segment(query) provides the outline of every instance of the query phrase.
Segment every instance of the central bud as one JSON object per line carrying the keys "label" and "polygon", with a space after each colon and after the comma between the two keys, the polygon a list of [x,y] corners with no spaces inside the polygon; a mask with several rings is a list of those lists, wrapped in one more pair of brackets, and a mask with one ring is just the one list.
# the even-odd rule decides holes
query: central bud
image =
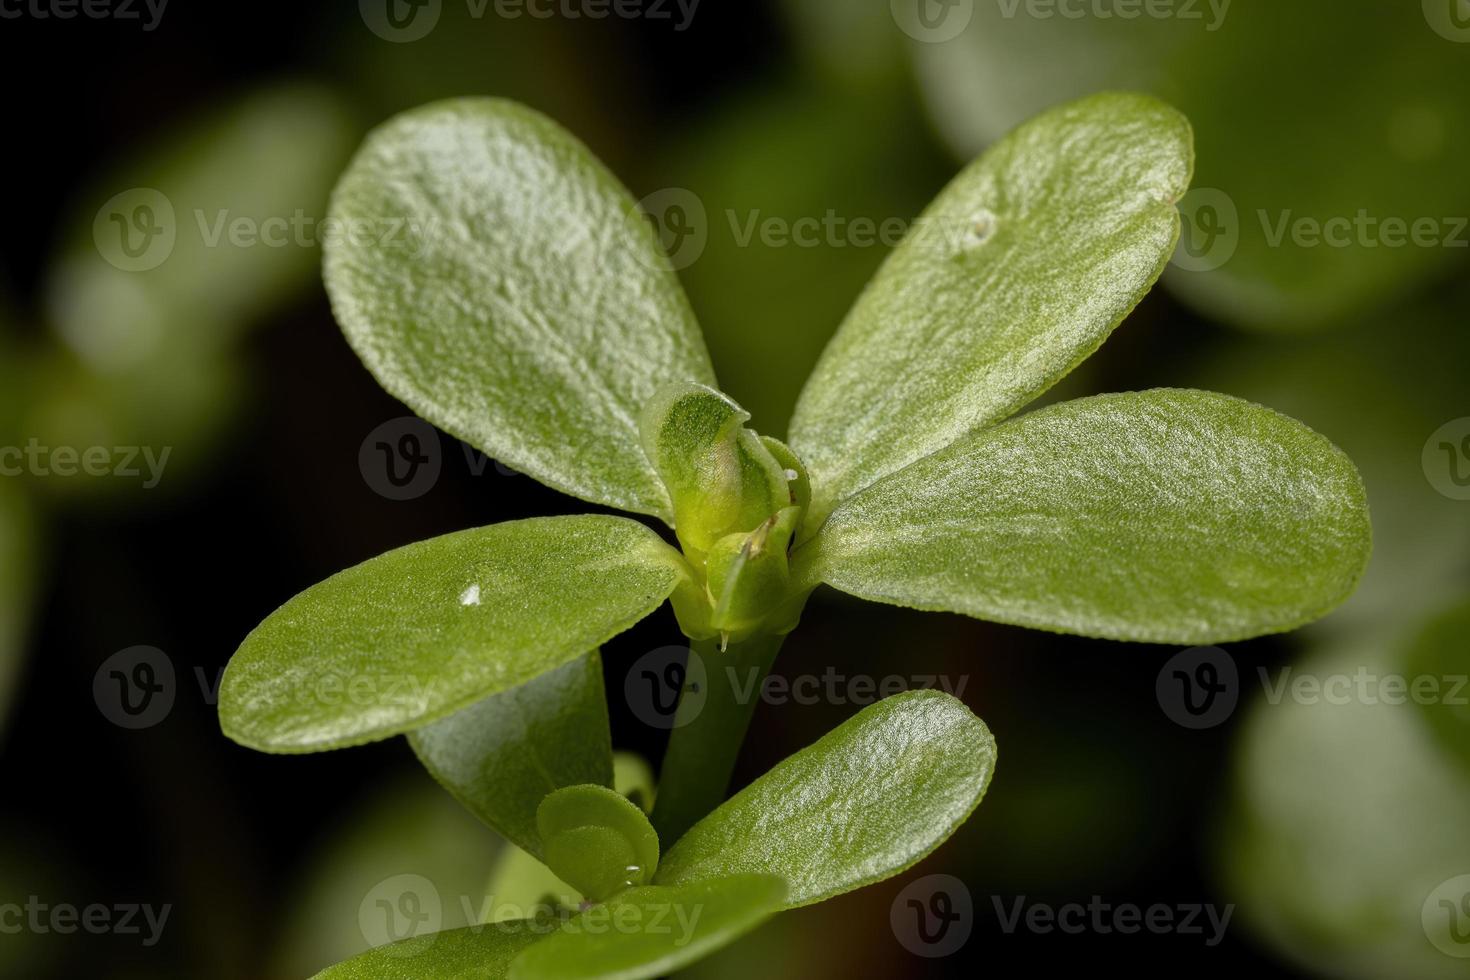
{"label": "central bud", "polygon": [[811,496],[804,469],[791,450],[777,439],[760,436],[743,425],[750,417],[739,405],[715,389],[691,383],[662,388],[643,411],[640,429],[645,450],[668,491],[673,507],[675,532],[694,576],[672,596],[682,630],[694,640],[718,636],[739,641],[756,632],[783,633],[793,627],[802,602],[791,594],[787,552]]}

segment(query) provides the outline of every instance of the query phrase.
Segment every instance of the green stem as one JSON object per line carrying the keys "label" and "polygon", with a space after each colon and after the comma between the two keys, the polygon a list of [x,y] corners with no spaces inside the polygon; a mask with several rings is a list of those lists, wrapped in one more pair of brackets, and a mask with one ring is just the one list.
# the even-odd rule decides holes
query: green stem
{"label": "green stem", "polygon": [[783,640],[784,635],[758,635],[721,651],[718,639],[691,642],[691,651],[704,662],[703,690],[695,692],[687,685],[681,696],[661,771],[652,821],[666,850],[694,824],[722,802],[761,689]]}

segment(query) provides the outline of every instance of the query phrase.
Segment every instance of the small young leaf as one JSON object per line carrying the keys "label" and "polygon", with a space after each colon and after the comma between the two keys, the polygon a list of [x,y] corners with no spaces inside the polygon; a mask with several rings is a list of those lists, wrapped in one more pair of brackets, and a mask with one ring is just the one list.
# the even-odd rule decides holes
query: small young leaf
{"label": "small young leaf", "polygon": [[1006,623],[1104,638],[1201,645],[1288,630],[1322,616],[1353,591],[1371,552],[1371,532],[1362,483],[1351,461],[1325,439],[1290,418],[1245,401],[1209,392],[1163,389],[1101,396],[1051,406],[972,436],[889,476],[842,505],[797,561],[808,574],[862,598],[918,608],[951,611]]}
{"label": "small young leaf", "polygon": [[518,846],[540,857],[540,839],[536,826],[536,810],[545,796],[561,788],[583,784],[611,785],[613,777],[611,744],[600,654],[595,651],[509,690],[494,694],[472,706],[410,734],[409,741],[427,770],[473,813]]}
{"label": "small young leaf", "polygon": [[682,558],[647,528],[631,520],[612,516],[576,516],[523,520],[455,533],[405,546],[341,572],[288,601],[247,637],[227,668],[220,691],[221,724],[227,736],[262,751],[303,752],[355,745],[414,730],[562,665],[628,628],[658,607],[687,572]]}
{"label": "small young leaf", "polygon": [[663,384],[680,381],[715,382],[694,316],[651,228],[628,193],[585,146],[551,120],[525,107],[498,99],[462,99],[437,103],[399,115],[371,134],[335,190],[330,215],[346,228],[406,229],[397,239],[345,234],[326,246],[324,275],[335,313],[350,343],[381,384],[427,420],[556,489],[602,504],[669,518],[668,497],[639,445],[638,411]]}
{"label": "small young leaf", "polygon": [[703,881],[677,887],[651,886],[627,890],[606,904],[594,906],[563,925],[560,930],[521,953],[512,963],[508,976],[513,980],[642,980],[666,975],[728,944],[780,910],[786,886],[777,877],[748,875]]}
{"label": "small young leaf", "polygon": [[555,874],[594,901],[602,901],[624,888],[646,884],[652,877],[659,861],[659,840],[645,813],[635,804],[612,789],[597,785],[565,787],[543,798],[535,816],[545,861]]}
{"label": "small young leaf", "polygon": [[671,495],[676,532],[686,552],[701,556],[722,536],[736,532],[749,532],[792,501],[785,471],[761,439],[743,425],[750,416],[725,395],[706,386],[681,383],[661,389],[643,410],[640,421],[644,449]]}
{"label": "small young leaf", "polygon": [[1103,94],[1061,106],[1026,123],[964,170],[935,200],[862,294],[806,384],[791,425],[791,444],[811,470],[814,495],[812,527],[845,497],[971,431],[1006,417],[1039,395],[1096,350],[1154,283],[1172,253],[1181,222],[1175,205],[1187,189],[1193,161],[1188,121],[1163,103],[1138,95]]}
{"label": "small young leaf", "polygon": [[424,935],[379,947],[319,972],[312,980],[404,980],[407,976],[419,980],[504,980],[516,955],[546,937],[547,927],[538,921],[522,920],[485,924]]}
{"label": "small young leaf", "polygon": [[960,701],[942,692],[924,690],[893,696],[869,707],[762,776],[695,825],[664,855],[654,881],[666,885],[680,885],[738,874],[776,874],[788,883],[785,909],[810,904],[895,875],[917,862],[944,841],[977,807],[993,774],[996,746],[986,726]]}

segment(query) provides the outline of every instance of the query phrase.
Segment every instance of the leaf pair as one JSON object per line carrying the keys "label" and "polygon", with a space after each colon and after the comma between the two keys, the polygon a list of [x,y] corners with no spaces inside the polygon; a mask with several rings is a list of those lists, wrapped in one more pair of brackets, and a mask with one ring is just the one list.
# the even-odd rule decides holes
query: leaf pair
{"label": "leaf pair", "polygon": [[[484,925],[380,948],[322,973],[327,978],[362,978],[392,975],[410,962],[417,977],[452,977],[472,966],[482,977],[652,977],[666,973],[741,935],[775,912],[817,902],[902,872],[934,849],[968,817],[985,793],[995,765],[995,743],[985,726],[959,701],[938,691],[916,691],[877,703],[762,776],[693,827],[658,860],[652,885],[618,892],[607,901],[561,923],[532,920]],[[543,830],[563,820],[577,826],[581,818],[548,816],[548,809],[572,814],[597,795],[578,787],[551,795],[540,805]],[[484,784],[474,791],[493,809],[494,789]],[[514,747],[481,743],[486,755],[514,751]]]}

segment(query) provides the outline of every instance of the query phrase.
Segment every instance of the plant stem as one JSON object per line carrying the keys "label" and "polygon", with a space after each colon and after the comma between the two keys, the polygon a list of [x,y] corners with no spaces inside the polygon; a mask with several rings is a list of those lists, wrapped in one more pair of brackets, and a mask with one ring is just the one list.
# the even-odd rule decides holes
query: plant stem
{"label": "plant stem", "polygon": [[721,651],[718,639],[691,642],[691,654],[700,658],[704,667],[703,690],[693,691],[687,683],[680,699],[661,771],[652,819],[664,848],[671,847],[692,825],[723,802],[736,760],[764,683],[785,635],[758,635]]}

